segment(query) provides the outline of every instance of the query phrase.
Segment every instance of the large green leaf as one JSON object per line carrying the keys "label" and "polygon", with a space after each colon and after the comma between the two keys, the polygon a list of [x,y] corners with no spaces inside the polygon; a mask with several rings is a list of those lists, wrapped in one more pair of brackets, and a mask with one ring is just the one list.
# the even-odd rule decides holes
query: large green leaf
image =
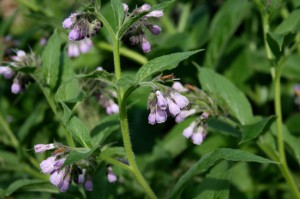
{"label": "large green leaf", "polygon": [[51,89],[55,89],[55,88],[60,85],[57,85],[59,78],[60,58],[60,53],[61,41],[58,32],[55,30],[51,37],[50,37],[44,50],[42,56],[42,68],[43,74],[46,80],[45,84],[50,85]]}
{"label": "large green leaf", "polygon": [[68,107],[67,105],[62,102],[60,103],[62,104],[64,111],[64,121],[63,121],[66,127],[71,134],[76,140],[78,142],[82,145],[82,146],[91,148],[92,147],[90,133],[89,135],[89,130],[85,124],[77,117],[74,114]]}
{"label": "large green leaf", "polygon": [[227,79],[221,75],[217,74],[213,70],[205,68],[199,68],[199,80],[204,90],[214,96],[217,100],[218,105],[225,109],[242,124],[247,124],[251,123],[253,119],[253,115],[251,107],[249,102],[244,94],[233,84]]}
{"label": "large green leaf", "polygon": [[68,82],[67,84],[61,85],[64,81],[65,82],[75,76],[75,72],[74,71],[72,62],[66,53],[64,53],[62,58],[62,62],[60,65],[60,78],[58,82],[59,85],[57,86],[60,86],[58,90],[56,95],[57,101],[61,101],[59,100],[65,101],[76,98],[79,94],[79,90],[78,81],[77,79],[73,79],[73,80]]}
{"label": "large green leaf", "polygon": [[246,142],[255,138],[261,133],[268,130],[268,127],[270,127],[270,124],[275,120],[275,116],[271,116],[267,118],[265,118],[253,124],[246,125],[240,126],[242,133],[242,138],[241,143]]}
{"label": "large green leaf", "polygon": [[124,18],[124,11],[123,7],[122,2],[121,0],[112,0],[111,2],[111,6],[114,14],[117,27],[116,29],[119,30],[122,25]]}
{"label": "large green leaf", "polygon": [[138,14],[133,17],[129,18],[126,20],[124,22],[118,33],[119,38],[123,38],[122,37],[131,26],[136,22],[147,14],[151,11],[156,10],[162,10],[170,5],[175,1],[172,0],[171,1],[167,1],[157,5],[153,6],[149,12],[143,12]]}
{"label": "large green leaf", "polygon": [[199,160],[181,177],[172,190],[170,194],[170,198],[175,198],[179,196],[182,190],[189,180],[194,176],[206,171],[211,167],[222,160],[237,161],[257,162],[260,163],[277,163],[275,162],[270,160],[253,154],[248,152],[236,149],[230,149],[222,148],[214,151],[205,155]]}
{"label": "large green leaf", "polygon": [[162,56],[149,61],[140,68],[137,73],[135,78],[137,82],[143,81],[145,79],[150,76],[162,71],[166,70],[170,70],[176,67],[177,67],[180,62],[197,53],[203,50],[194,50],[196,51],[181,52]]}
{"label": "large green leaf", "polygon": [[226,49],[226,45],[229,40],[245,17],[250,10],[250,2],[243,0],[226,0],[220,9],[216,14],[213,19],[209,34],[210,40],[206,53],[205,61],[203,65],[212,68],[217,66],[219,60],[223,53]]}
{"label": "large green leaf", "polygon": [[229,163],[226,161],[222,161],[211,169],[210,174],[206,175],[198,190],[199,192],[195,198],[193,199],[201,199],[205,198],[214,199],[229,199],[229,190],[230,186],[229,179],[231,169]]}
{"label": "large green leaf", "polygon": [[119,115],[118,115],[114,114],[116,115],[107,116],[102,119],[92,130],[91,133],[93,145],[96,146],[103,143],[106,139],[107,137],[120,128],[119,125]]}

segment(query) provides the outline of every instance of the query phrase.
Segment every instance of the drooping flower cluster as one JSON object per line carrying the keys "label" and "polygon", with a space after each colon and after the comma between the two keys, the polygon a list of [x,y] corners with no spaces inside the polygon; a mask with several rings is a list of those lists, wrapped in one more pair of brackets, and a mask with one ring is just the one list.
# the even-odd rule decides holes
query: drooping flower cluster
{"label": "drooping flower cluster", "polygon": [[83,54],[89,52],[93,46],[93,43],[91,39],[89,38],[85,38],[85,39],[75,42],[74,41],[70,41],[68,45],[68,56],[71,57],[77,57],[81,54]]}
{"label": "drooping flower cluster", "polygon": [[71,29],[68,36],[69,40],[73,41],[77,41],[92,37],[93,36],[102,28],[102,23],[96,19],[93,19],[93,16],[90,14],[82,12],[83,13],[72,13],[69,17],[64,20],[62,26],[66,29]]}
{"label": "drooping flower cluster", "polygon": [[13,83],[11,86],[11,92],[15,94],[17,94],[25,90],[25,87],[28,82],[32,80],[30,76],[20,71],[23,67],[29,67],[33,68],[39,66],[40,64],[40,59],[37,58],[34,53],[28,54],[21,50],[17,50],[15,55],[10,57],[12,61],[7,63],[7,66],[0,66],[0,75],[3,75],[5,79],[10,79],[14,77]]}
{"label": "drooping flower cluster", "polygon": [[163,92],[159,90],[154,91],[156,92],[151,92],[149,97],[148,100],[148,109],[150,109],[150,113],[148,117],[148,122],[153,125],[157,123],[162,123],[166,121],[167,120],[167,116],[170,115],[174,117],[178,115],[189,103],[189,100],[184,96],[180,94],[173,89],[170,88]]}
{"label": "drooping flower cluster", "polygon": [[194,121],[191,122],[188,127],[183,130],[183,136],[187,138],[187,139],[191,138],[192,142],[197,145],[200,145],[204,140],[206,136],[207,132],[207,119],[211,116],[215,116],[219,114],[219,110],[211,98],[203,91],[193,86],[189,85],[185,87],[178,82],[174,82],[172,88],[179,92],[183,92],[189,97],[190,101],[189,109],[183,110],[176,116],[175,120],[177,123],[181,122],[186,118],[192,115],[197,115]]}
{"label": "drooping flower cluster", "polygon": [[87,191],[93,191],[93,184],[90,173],[91,163],[89,160],[82,160],[78,162],[74,163],[70,165],[64,166],[64,164],[71,150],[70,148],[61,144],[57,143],[52,143],[50,144],[38,144],[34,146],[35,153],[41,153],[46,151],[56,149],[52,153],[52,155],[45,160],[40,163],[40,167],[43,173],[50,174],[50,182],[55,186],[62,192],[66,192],[69,188],[71,184],[72,180],[76,183],[84,186]]}
{"label": "drooping flower cluster", "polygon": [[153,35],[157,35],[161,33],[161,28],[157,25],[151,24],[148,20],[151,18],[159,18],[163,16],[164,14],[162,10],[154,10],[150,12],[149,11],[151,10],[151,6],[147,4],[142,5],[142,6],[135,9],[134,9],[130,14],[128,5],[124,3],[123,6],[125,14],[125,16],[129,17],[133,17],[141,13],[145,12],[149,12],[143,17],[131,26],[127,33],[126,31],[125,37],[129,39],[131,45],[139,45],[145,54],[146,53],[150,51],[151,51],[151,45],[147,39],[146,35],[145,34],[145,29],[148,29]]}
{"label": "drooping flower cluster", "polygon": [[[111,86],[107,83],[98,79],[97,80],[93,79],[86,79],[88,80],[83,80],[81,83],[84,91],[87,91],[87,96],[96,96],[99,104],[105,109],[107,114],[110,115],[114,114],[119,113],[119,107],[117,103],[115,102],[117,97],[116,93],[113,87]],[[106,72],[102,67],[98,67],[95,71],[101,71]]]}

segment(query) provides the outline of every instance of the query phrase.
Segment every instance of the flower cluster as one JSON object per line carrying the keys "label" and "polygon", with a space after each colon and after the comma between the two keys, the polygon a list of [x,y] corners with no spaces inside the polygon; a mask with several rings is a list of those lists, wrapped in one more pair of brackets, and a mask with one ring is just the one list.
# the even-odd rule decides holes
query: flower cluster
{"label": "flower cluster", "polygon": [[4,75],[4,78],[9,79],[14,78],[13,83],[11,86],[11,92],[15,94],[17,94],[25,90],[25,87],[28,82],[32,80],[30,76],[26,74],[19,71],[21,68],[26,67],[36,67],[40,64],[40,60],[36,57],[34,53],[28,54],[21,50],[17,50],[15,55],[10,57],[12,61],[8,63],[8,66],[0,66],[0,75]]}
{"label": "flower cluster", "polygon": [[187,138],[191,138],[193,143],[197,145],[199,145],[202,143],[206,136],[207,132],[207,125],[206,121],[209,115],[207,114],[209,113],[203,112],[200,117],[191,123],[188,127],[183,130],[183,136]]}
{"label": "flower cluster", "polygon": [[64,20],[62,26],[66,29],[71,29],[68,36],[69,40],[73,41],[77,41],[82,40],[85,38],[89,38],[95,35],[102,27],[102,23],[96,19],[92,19],[94,18],[90,14],[84,13],[72,13],[69,17]]}
{"label": "flower cluster", "polygon": [[149,18],[159,18],[163,16],[164,15],[162,10],[154,10],[150,12],[149,11],[151,10],[151,6],[147,4],[142,5],[142,6],[135,9],[130,13],[129,14],[129,9],[127,4],[123,4],[124,12],[125,12],[125,16],[129,17],[133,17],[141,13],[145,12],[149,12],[143,17],[130,27],[130,29],[126,32],[125,37],[130,39],[129,40],[132,46],[133,45],[140,45],[140,46],[145,53],[151,51],[151,45],[147,39],[146,35],[145,34],[145,29],[148,29],[153,35],[157,35],[161,33],[161,28],[157,25],[155,25],[149,22],[148,21]]}
{"label": "flower cluster", "polygon": [[[98,103],[105,109],[107,114],[110,115],[117,113],[119,113],[119,107],[117,103],[115,102],[117,97],[115,90],[107,83],[98,79],[97,80],[93,79],[89,79],[85,80],[85,79],[81,82],[83,89],[83,90],[87,91],[87,96],[96,96],[97,98]],[[102,67],[97,67],[96,71],[101,71],[106,72]]]}
{"label": "flower cluster", "polygon": [[71,57],[77,57],[82,53],[86,53],[90,51],[93,46],[92,40],[90,38],[86,38],[77,42],[71,41],[70,41],[68,45],[68,56]]}
{"label": "flower cluster", "polygon": [[53,143],[49,144],[38,144],[34,146],[35,153],[41,153],[49,150],[56,149],[52,153],[52,155],[45,160],[40,163],[40,167],[43,173],[50,174],[50,182],[55,186],[62,192],[66,192],[69,188],[73,179],[75,183],[83,185],[87,191],[93,191],[93,184],[91,178],[90,171],[91,165],[90,167],[91,162],[88,160],[82,160],[78,162],[71,164],[72,165],[63,166],[71,150],[70,148],[61,144],[57,143]]}
{"label": "flower cluster", "polygon": [[178,82],[174,82],[172,88],[179,92],[183,92],[188,96],[190,100],[189,109],[183,110],[176,116],[175,121],[178,123],[182,122],[186,118],[192,115],[198,116],[190,123],[188,127],[183,130],[183,136],[187,138],[187,139],[191,138],[192,142],[197,145],[200,145],[204,140],[206,136],[207,132],[207,119],[211,116],[215,116],[219,115],[219,109],[211,98],[203,91],[195,87],[190,85],[184,86]]}
{"label": "flower cluster", "polygon": [[189,103],[189,100],[184,96],[180,94],[173,89],[169,88],[164,92],[159,91],[161,90],[157,90],[154,92],[150,93],[150,95],[148,99],[148,109],[150,109],[150,113],[148,117],[148,122],[153,125],[157,123],[162,123],[166,121],[168,115],[170,115],[174,117],[178,115]]}

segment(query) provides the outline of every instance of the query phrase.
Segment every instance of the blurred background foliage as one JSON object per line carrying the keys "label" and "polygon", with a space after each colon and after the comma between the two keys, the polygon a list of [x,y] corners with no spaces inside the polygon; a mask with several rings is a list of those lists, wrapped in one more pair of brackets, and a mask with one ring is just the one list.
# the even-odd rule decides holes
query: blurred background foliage
{"label": "blurred background foliage", "polygon": [[[268,59],[265,54],[261,15],[252,0],[178,0],[166,10],[163,18],[157,22],[162,28],[161,34],[155,37],[147,35],[153,47],[151,53],[143,54],[139,48],[130,46],[125,41],[121,50],[122,70],[129,76],[134,74],[141,65],[153,58],[166,54],[203,48],[204,51],[181,63],[179,67],[164,74],[174,73],[182,82],[200,86],[197,70],[192,61],[202,66],[210,68],[223,75],[238,87],[249,99],[255,116],[266,117],[274,114],[272,81]],[[38,162],[45,158],[45,155],[34,155],[33,144],[57,141],[65,143],[64,128],[54,115],[38,86],[34,83],[28,85],[25,93],[15,95],[10,92],[11,81],[0,77],[0,195],[17,198],[143,198],[143,192],[131,175],[116,168],[119,180],[116,184],[110,184],[106,181],[104,164],[94,176],[94,191],[86,194],[83,189],[73,186],[68,193],[60,194],[39,171]],[[275,147],[275,134],[268,133],[276,130],[271,128],[257,139],[240,144],[241,138],[241,131],[229,125],[215,121],[210,121],[208,136],[201,146],[195,146],[181,136],[182,130],[189,124],[191,118],[177,125],[171,118],[167,123],[153,126],[147,123],[147,101],[149,90],[143,88],[136,91],[130,98],[129,121],[132,136],[133,148],[137,155],[137,160],[144,175],[160,198],[168,198],[169,191],[183,173],[196,161],[205,154],[220,147],[239,148],[265,157],[261,146]],[[48,39],[56,28],[65,45],[67,42],[67,32],[61,26],[63,20],[73,12],[86,9],[91,2],[66,0],[55,1],[39,0],[0,0],[0,60],[7,62],[16,49],[32,51],[41,56],[44,46],[40,43],[43,38]],[[222,161],[206,172],[193,178],[188,184],[182,194],[182,198],[291,198],[290,192],[277,167],[273,165],[241,162],[237,163]],[[298,184],[300,183],[299,162],[298,156],[300,148],[299,104],[295,104],[294,85],[300,83],[300,47],[288,55],[283,73],[282,94],[283,119],[286,125],[287,160]],[[77,74],[90,72],[100,66],[111,72],[113,71],[112,51],[105,27],[93,40],[94,44],[92,51],[70,60],[68,67],[72,67]],[[299,9],[300,4],[299,0],[261,0],[266,11],[270,13],[270,33],[274,32],[280,23],[289,17],[293,11]],[[105,110],[99,106],[96,99],[86,99],[77,108],[78,115],[92,130],[105,115]],[[114,145],[122,145],[119,129],[113,128],[114,133],[105,141]],[[102,14],[112,22],[111,10],[109,1],[102,1]],[[20,146],[17,151],[11,144],[5,131],[12,131],[16,136]],[[125,1],[131,9],[144,3],[157,4],[156,0],[134,1]],[[295,30],[292,41],[299,41],[300,35]],[[295,26],[299,29],[300,17],[295,19]],[[36,179],[36,181],[24,181],[24,179]],[[64,44],[61,51],[67,51]]]}

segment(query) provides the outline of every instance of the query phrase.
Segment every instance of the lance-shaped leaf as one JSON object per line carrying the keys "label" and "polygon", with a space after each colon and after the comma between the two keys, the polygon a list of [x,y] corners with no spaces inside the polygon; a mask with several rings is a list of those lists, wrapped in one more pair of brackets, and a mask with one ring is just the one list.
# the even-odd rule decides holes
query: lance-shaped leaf
{"label": "lance-shaped leaf", "polygon": [[[23,179],[15,181],[13,183],[9,185],[5,192],[5,196],[9,196],[21,189],[24,191],[26,191],[26,187],[34,185],[36,185],[40,186],[45,184],[45,183],[49,184],[48,181],[43,180],[29,179]],[[53,188],[54,189],[49,189],[47,192],[57,193],[58,192],[57,189],[52,186]]]}
{"label": "lance-shaped leaf", "polygon": [[120,29],[118,33],[118,37],[121,38],[133,24],[150,12],[154,10],[162,10],[164,9],[173,3],[175,1],[167,1],[160,4],[153,6],[149,12],[143,12],[138,14],[133,17],[130,18],[126,20],[125,21]]}
{"label": "lance-shaped leaf", "polygon": [[223,149],[218,149],[205,155],[192,166],[179,180],[172,190],[170,194],[170,198],[174,198],[178,197],[184,187],[191,178],[196,175],[206,171],[211,167],[222,160],[237,161],[255,162],[260,163],[277,163],[275,162],[270,160],[253,154],[248,152],[236,149],[231,149],[221,148]]}
{"label": "lance-shaped leaf", "polygon": [[111,3],[111,5],[114,15],[117,27],[117,30],[119,30],[122,25],[124,18],[124,11],[123,7],[122,2],[121,0],[112,0]]}
{"label": "lance-shaped leaf", "polygon": [[269,129],[267,128],[271,126],[269,125],[275,120],[275,116],[271,116],[267,118],[265,118],[253,124],[248,125],[244,125],[240,127],[242,132],[242,139],[240,143],[242,143],[250,140],[255,138],[261,133]]}
{"label": "lance-shaped leaf", "polygon": [[57,87],[57,82],[59,79],[60,56],[60,52],[61,42],[59,35],[56,30],[55,30],[51,37],[50,37],[44,50],[42,56],[42,70],[46,80],[46,84],[50,85],[51,89],[53,89]]}
{"label": "lance-shaped leaf", "polygon": [[216,97],[218,105],[226,109],[229,113],[243,124],[247,124],[251,123],[253,119],[253,115],[251,107],[249,102],[245,95],[232,83],[227,79],[221,75],[217,74],[213,70],[205,68],[199,68],[199,80],[204,90]]}
{"label": "lance-shaped leaf", "polygon": [[176,67],[177,67],[180,62],[197,53],[203,50],[194,50],[196,51],[191,51],[176,53],[171,54],[162,56],[149,61],[140,68],[137,73],[135,78],[137,82],[143,81],[145,79],[150,76],[162,71],[166,70],[170,70]]}
{"label": "lance-shaped leaf", "polygon": [[60,103],[62,104],[64,111],[64,121],[63,121],[66,127],[71,134],[77,142],[81,144],[82,146],[92,148],[91,139],[88,128],[86,126],[80,119],[75,116],[73,112],[69,109],[67,105],[62,102]]}

